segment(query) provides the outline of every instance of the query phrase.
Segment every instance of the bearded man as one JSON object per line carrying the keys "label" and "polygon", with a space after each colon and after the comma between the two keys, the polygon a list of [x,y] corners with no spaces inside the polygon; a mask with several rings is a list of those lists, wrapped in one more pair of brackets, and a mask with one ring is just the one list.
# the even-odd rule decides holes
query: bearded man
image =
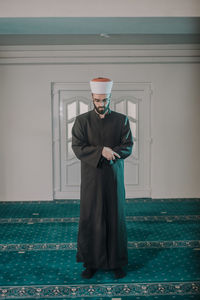
{"label": "bearded man", "polygon": [[81,162],[80,210],[80,214],[77,245],[76,262],[84,262],[85,269],[82,273],[82,278],[91,278],[98,269],[111,270],[114,272],[115,278],[123,278],[126,274],[122,267],[128,264],[127,233],[125,217],[125,208],[124,161],[132,152],[133,140],[128,117],[121,113],[113,111],[109,108],[113,81],[108,78],[99,77],[91,80],[90,85],[92,93],[93,109],[76,117],[72,130],[72,148],[76,156]]}

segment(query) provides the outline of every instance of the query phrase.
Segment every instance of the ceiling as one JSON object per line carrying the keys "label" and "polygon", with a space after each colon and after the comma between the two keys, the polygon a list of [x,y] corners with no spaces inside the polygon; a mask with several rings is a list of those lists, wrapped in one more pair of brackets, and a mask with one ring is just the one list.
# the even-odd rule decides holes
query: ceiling
{"label": "ceiling", "polygon": [[94,17],[61,17],[48,18],[0,18],[0,45],[45,45],[86,44],[171,44],[200,43],[200,17]]}

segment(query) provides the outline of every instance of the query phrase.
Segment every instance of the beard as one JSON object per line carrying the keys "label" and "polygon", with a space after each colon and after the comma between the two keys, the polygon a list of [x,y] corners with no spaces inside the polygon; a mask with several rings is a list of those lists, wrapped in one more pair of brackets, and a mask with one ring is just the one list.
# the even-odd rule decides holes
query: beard
{"label": "beard", "polygon": [[100,108],[102,107],[97,107],[93,101],[93,103],[94,107],[99,114],[103,114],[106,113],[109,108],[109,105],[105,106],[107,107],[104,107]]}

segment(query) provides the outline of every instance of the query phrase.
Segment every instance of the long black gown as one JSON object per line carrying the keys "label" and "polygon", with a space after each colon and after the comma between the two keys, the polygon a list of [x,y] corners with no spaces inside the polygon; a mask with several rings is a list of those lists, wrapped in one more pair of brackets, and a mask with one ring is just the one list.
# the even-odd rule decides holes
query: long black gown
{"label": "long black gown", "polygon": [[[78,234],[76,260],[78,262],[84,262],[84,266],[92,268],[113,269],[128,264],[127,236],[127,232],[124,207],[125,203],[124,168],[124,159],[132,153],[132,148],[134,143],[128,117],[124,114],[113,111],[110,108],[104,118],[100,118],[95,109],[77,116],[72,129],[72,148],[77,158],[81,160],[81,175],[80,198],[80,214]],[[115,160],[108,160],[102,156],[102,150],[104,146],[110,147],[122,157],[120,158],[115,157]]]}

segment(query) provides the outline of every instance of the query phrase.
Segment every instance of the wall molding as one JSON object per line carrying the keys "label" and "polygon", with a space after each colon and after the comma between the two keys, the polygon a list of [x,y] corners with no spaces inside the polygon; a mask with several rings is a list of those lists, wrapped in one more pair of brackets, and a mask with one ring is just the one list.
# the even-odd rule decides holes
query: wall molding
{"label": "wall molding", "polygon": [[31,64],[131,64],[144,63],[142,64],[151,63],[200,63],[200,44],[193,44],[175,45],[170,44],[168,45],[63,45],[51,46],[53,45],[45,46],[0,46],[0,65]]}

